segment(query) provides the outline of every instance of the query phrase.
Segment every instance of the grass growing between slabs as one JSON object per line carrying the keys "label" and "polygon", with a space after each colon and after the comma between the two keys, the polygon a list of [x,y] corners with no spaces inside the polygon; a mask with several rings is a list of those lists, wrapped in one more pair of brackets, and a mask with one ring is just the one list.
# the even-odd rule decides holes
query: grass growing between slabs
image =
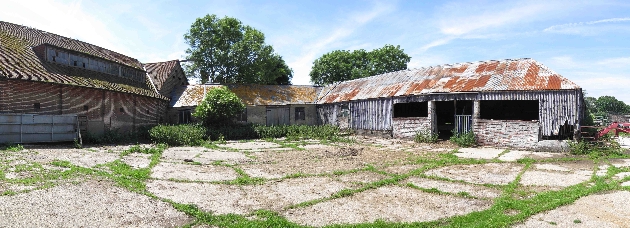
{"label": "grass growing between slabs", "polygon": [[[170,203],[175,208],[194,218],[193,222],[184,227],[190,227],[204,224],[220,227],[306,227],[287,220],[276,211],[258,210],[246,215],[237,215],[233,214],[217,215],[200,209],[194,205],[177,203],[167,199],[161,199],[146,190],[146,182],[151,179],[151,169],[157,165],[166,146],[161,144],[149,147],[133,146],[120,153],[120,159],[90,168],[76,166],[67,161],[56,160],[49,164],[60,169],[44,169],[42,165],[37,163],[28,163],[11,166],[11,172],[21,172],[30,173],[30,177],[10,179],[5,178],[10,167],[0,165],[0,181],[18,184],[48,183],[42,186],[54,186],[56,181],[81,177],[94,177],[112,180],[117,185],[131,191]],[[493,200],[492,206],[488,209],[467,214],[427,222],[395,223],[380,220],[368,223],[331,225],[327,227],[506,227],[523,221],[533,215],[572,203],[581,197],[613,190],[630,190],[630,187],[621,187],[620,182],[630,180],[630,176],[614,181],[613,176],[622,172],[629,172],[630,168],[618,168],[611,165],[604,176],[596,176],[594,170],[591,180],[559,190],[536,193],[528,198],[524,198],[519,194],[520,178],[533,164],[540,163],[589,160],[602,163],[609,157],[572,157],[557,159],[541,159],[523,158],[515,162],[525,166],[513,181],[508,184],[488,186],[502,191],[501,196]],[[410,177],[418,177],[455,182],[461,182],[423,174],[428,170],[448,166],[493,163],[498,161],[456,157],[453,150],[451,153],[420,155],[412,157],[406,161],[405,165],[418,165],[418,168],[399,174],[387,172],[370,164],[366,164],[364,168],[358,168],[346,170],[335,170],[325,174],[309,174],[297,173],[288,175],[273,181],[281,181],[287,179],[320,176],[336,177],[361,172],[372,172],[384,175],[384,179],[361,184],[356,188],[348,188],[340,190],[328,197],[307,201],[289,206],[283,210],[308,207],[323,202],[346,197],[350,197],[363,192],[385,186],[398,186],[430,193],[448,195],[467,198],[475,198],[466,192],[452,193],[444,192],[434,188],[425,189],[403,182]],[[269,179],[252,177],[238,166],[217,161],[211,165],[225,166],[233,169],[239,176],[234,180],[218,182],[215,184],[238,185],[257,185],[266,183]],[[122,158],[135,153],[150,154],[150,163],[148,168],[134,168],[122,162]],[[281,147],[294,148],[305,144],[300,141],[291,141]],[[8,190],[0,194],[8,196],[20,193]],[[224,149],[219,144],[205,145]]]}

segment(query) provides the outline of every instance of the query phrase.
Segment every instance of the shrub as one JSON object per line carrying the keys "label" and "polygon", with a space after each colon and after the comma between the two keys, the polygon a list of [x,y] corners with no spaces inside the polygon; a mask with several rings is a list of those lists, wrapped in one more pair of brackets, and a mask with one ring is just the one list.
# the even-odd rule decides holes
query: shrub
{"label": "shrub", "polygon": [[137,143],[141,141],[149,140],[149,136],[148,132],[151,127],[145,126],[138,126],[135,131],[131,132],[122,132],[118,129],[106,130],[103,135],[99,136],[92,134],[89,132],[82,134],[82,142],[88,144],[109,144],[132,143]]}
{"label": "shrub", "polygon": [[230,124],[232,125],[214,126],[209,126],[206,132],[210,140],[219,140],[219,138],[223,137],[223,139],[228,140],[254,139],[258,138],[258,135],[254,128],[254,124]]}
{"label": "shrub", "polygon": [[437,142],[438,138],[438,134],[435,133],[429,130],[427,130],[417,131],[414,137],[414,141],[418,143],[433,143]]}
{"label": "shrub", "polygon": [[570,153],[576,155],[587,155],[593,158],[611,156],[615,156],[622,155],[624,150],[619,144],[619,143],[609,138],[604,138],[602,142],[594,143],[590,143],[583,141],[575,142],[571,141],[567,144],[569,144]]}
{"label": "shrub", "polygon": [[329,140],[335,141],[340,139],[341,130],[337,126],[327,125],[316,126],[302,125],[286,125],[264,126],[260,125],[253,127],[255,131],[260,138],[278,138],[285,137],[290,140],[312,139]]}
{"label": "shrub", "polygon": [[205,131],[206,131],[202,126],[196,125],[175,125],[171,126],[167,125],[159,125],[152,128],[149,132],[151,139],[156,143],[163,143],[171,146],[188,145],[200,145],[206,136]]}
{"label": "shrub", "polygon": [[458,133],[457,131],[453,130],[453,136],[450,137],[450,141],[454,143],[460,147],[470,147],[476,145],[476,137],[473,131],[469,131],[465,133]]}
{"label": "shrub", "polygon": [[209,126],[230,124],[236,115],[242,113],[245,108],[245,106],[237,96],[226,87],[222,86],[222,87],[211,89],[206,95],[203,101],[196,108],[193,114],[193,116],[203,121],[204,125]]}

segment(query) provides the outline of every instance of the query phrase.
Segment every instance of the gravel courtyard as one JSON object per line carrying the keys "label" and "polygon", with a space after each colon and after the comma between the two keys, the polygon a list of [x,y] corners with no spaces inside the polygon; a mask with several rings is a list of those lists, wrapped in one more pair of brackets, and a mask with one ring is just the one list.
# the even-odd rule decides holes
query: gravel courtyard
{"label": "gravel courtyard", "polygon": [[282,221],[286,224],[319,227],[336,224],[356,225],[465,226],[484,224],[483,214],[498,220],[489,226],[540,227],[630,227],[630,159],[594,159],[563,154],[488,148],[458,148],[448,143],[420,144],[405,140],[356,137],[354,142],[285,141],[281,140],[230,141],[223,144],[210,144],[204,147],[178,147],[162,148],[155,145],[96,146],[77,149],[69,145],[26,145],[22,148],[11,147],[0,152],[0,227],[174,227],[185,226],[202,227],[243,226],[249,222],[267,222]]}

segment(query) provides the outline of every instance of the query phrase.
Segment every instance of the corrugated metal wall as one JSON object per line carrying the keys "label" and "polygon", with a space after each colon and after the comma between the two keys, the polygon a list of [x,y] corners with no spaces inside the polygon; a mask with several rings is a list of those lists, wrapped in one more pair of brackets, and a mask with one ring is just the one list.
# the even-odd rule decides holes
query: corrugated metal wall
{"label": "corrugated metal wall", "polygon": [[[414,102],[419,102],[432,100],[437,101],[460,100],[539,100],[539,119],[543,136],[557,135],[560,128],[565,122],[569,125],[577,125],[581,117],[581,102],[582,90],[561,90],[559,91],[511,91],[495,92],[473,93],[454,93],[436,94],[402,97],[393,97],[374,99],[353,101],[349,102],[350,120],[350,128],[354,129],[375,130],[392,130],[392,126],[393,104],[397,103]],[[318,112],[321,123],[324,124],[340,125],[338,122],[338,117],[340,113],[340,103],[334,103],[332,104],[324,104],[318,106]]]}

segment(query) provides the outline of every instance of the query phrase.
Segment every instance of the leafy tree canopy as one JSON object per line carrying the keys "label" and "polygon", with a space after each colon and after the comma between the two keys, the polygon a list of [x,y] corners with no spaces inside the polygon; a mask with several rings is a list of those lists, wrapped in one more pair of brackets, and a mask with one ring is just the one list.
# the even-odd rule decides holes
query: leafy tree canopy
{"label": "leafy tree canopy", "polygon": [[317,85],[325,85],[337,82],[371,76],[395,71],[407,69],[407,63],[410,61],[411,57],[404,53],[400,46],[386,45],[384,47],[368,52],[362,49],[353,51],[343,50],[337,50],[327,53],[315,60],[310,74],[311,82]]}
{"label": "leafy tree canopy", "polygon": [[240,98],[239,98],[225,86],[212,89],[206,95],[202,103],[197,106],[193,115],[195,117],[203,121],[205,125],[210,126],[215,125],[222,125],[230,123],[234,117],[244,111],[245,107]]}
{"label": "leafy tree canopy", "polygon": [[617,100],[614,96],[601,96],[594,101],[594,105],[596,109],[597,109],[599,113],[620,114],[624,114],[630,112],[630,107],[627,105],[622,101]]}
{"label": "leafy tree canopy", "polygon": [[183,38],[190,47],[186,50],[187,58],[190,62],[185,66],[188,74],[200,77],[202,84],[209,81],[227,84],[290,84],[293,74],[291,69],[287,66],[282,57],[275,53],[272,47],[264,42],[265,37],[263,33],[249,26],[243,24],[238,19],[227,17],[219,18],[215,15],[206,15],[205,17],[197,18]]}

